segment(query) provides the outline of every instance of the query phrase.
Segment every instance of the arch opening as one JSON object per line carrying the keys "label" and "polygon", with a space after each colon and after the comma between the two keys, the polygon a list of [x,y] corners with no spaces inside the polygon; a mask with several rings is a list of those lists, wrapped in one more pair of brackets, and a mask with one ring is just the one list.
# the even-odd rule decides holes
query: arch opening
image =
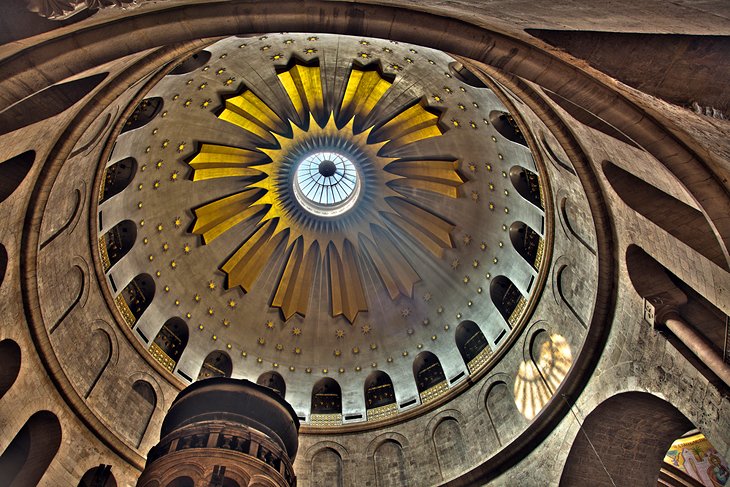
{"label": "arch opening", "polygon": [[413,373],[422,404],[436,398],[445,392],[448,388],[448,383],[442,366],[437,356],[431,352],[427,351],[422,351],[415,359],[413,363]]}
{"label": "arch opening", "polygon": [[198,375],[197,380],[202,380],[211,378],[222,377],[231,378],[233,365],[230,357],[225,351],[216,350],[207,355],[202,365]]}
{"label": "arch opening", "polygon": [[132,157],[127,157],[113,164],[105,169],[99,201],[101,203],[118,194],[128,187],[131,182],[134,178],[136,174],[138,166],[136,159]]}
{"label": "arch opening", "polygon": [[16,435],[0,457],[0,470],[3,474],[3,482],[10,487],[19,487],[37,485],[40,481],[57,453],[61,443],[62,435],[61,425],[56,415],[48,411],[39,411],[31,416]]}
{"label": "arch opening", "polygon": [[178,317],[172,317],[165,322],[155,338],[149,349],[150,353],[156,359],[169,371],[173,372],[175,367],[187,345],[189,336],[189,331],[187,323],[182,319]]}
{"label": "arch opening", "polygon": [[151,303],[155,294],[155,284],[153,278],[148,274],[140,274],[133,279],[116,298],[115,301],[125,321],[131,328],[137,322]]}
{"label": "arch opening", "polygon": [[539,176],[530,170],[520,166],[513,166],[508,173],[513,186],[520,195],[526,200],[541,210],[544,210],[540,185]]}
{"label": "arch opening", "polygon": [[455,335],[456,345],[470,373],[473,373],[486,363],[487,359],[491,356],[492,351],[486,338],[477,324],[472,321],[467,320],[460,323],[457,327]]}
{"label": "arch opening", "polygon": [[284,400],[286,393],[286,384],[284,379],[282,375],[277,372],[273,371],[269,371],[260,375],[255,383],[267,387],[275,392]]}
{"label": "arch opening", "polygon": [[526,306],[527,302],[519,289],[514,285],[510,279],[504,276],[497,276],[492,281],[490,285],[490,294],[492,301],[506,322],[512,327],[517,324]]}
{"label": "arch opening", "polygon": [[137,227],[135,223],[130,220],[124,220],[116,225],[99,239],[99,250],[104,271],[107,272],[127,254],[133,248],[137,235]]}

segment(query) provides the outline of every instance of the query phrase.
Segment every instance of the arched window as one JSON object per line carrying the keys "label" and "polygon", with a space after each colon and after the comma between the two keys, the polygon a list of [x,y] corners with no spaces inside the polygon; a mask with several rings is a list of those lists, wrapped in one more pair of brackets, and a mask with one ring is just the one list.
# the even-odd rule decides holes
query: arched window
{"label": "arched window", "polygon": [[201,367],[197,380],[219,377],[223,377],[230,378],[232,374],[232,362],[230,356],[224,351],[217,350],[208,354]]}
{"label": "arched window", "polygon": [[285,398],[286,390],[286,385],[283,377],[278,373],[274,371],[270,371],[264,373],[260,375],[256,382],[260,385],[267,387],[271,389],[283,398]]}
{"label": "arched window", "polygon": [[187,476],[179,477],[175,479],[168,483],[165,487],[194,487],[194,483],[192,479]]}
{"label": "arched window", "polygon": [[528,148],[528,146],[524,136],[512,115],[506,112],[500,111],[491,111],[489,115],[490,122],[495,129],[504,137],[509,140]]}
{"label": "arched window", "polygon": [[520,166],[513,166],[509,173],[510,179],[517,192],[525,199],[540,209],[544,209],[542,201],[539,178],[537,174],[527,169]]}
{"label": "arched window", "polygon": [[40,411],[30,417],[11,442],[0,457],[0,469],[3,485],[14,487],[32,486],[38,484],[58,451],[62,436],[61,426],[56,415],[48,411]]}
{"label": "arched window", "polygon": [[492,281],[490,285],[490,293],[492,301],[502,316],[509,324],[512,327],[516,325],[526,305],[526,300],[522,295],[518,288],[513,284],[511,280],[504,276],[497,276]]}
{"label": "arched window", "polygon": [[158,97],[153,97],[151,98],[147,98],[141,101],[132,114],[126,122],[121,132],[122,133],[140,128],[149,123],[161,110],[164,104],[162,98]]}
{"label": "arched window", "polygon": [[312,390],[311,410],[312,420],[313,423],[326,420],[326,418],[317,418],[317,415],[331,415],[340,416],[342,412],[342,398],[341,389],[338,383],[333,379],[325,377],[319,380],[314,386]]}
{"label": "arched window", "polygon": [[0,398],[2,398],[11,388],[18,376],[21,364],[21,350],[17,343],[10,339],[0,340]]}
{"label": "arched window", "polygon": [[439,360],[434,353],[426,351],[422,351],[415,359],[413,363],[413,372],[419,394],[423,403],[432,400],[439,396],[449,388],[446,379],[445,374]]}
{"label": "arched window", "polygon": [[4,201],[15,191],[22,182],[32,167],[35,160],[35,151],[31,150],[22,153],[0,163],[0,204]]}
{"label": "arched window", "polygon": [[99,201],[103,202],[118,194],[126,188],[131,182],[135,176],[137,171],[137,160],[131,157],[127,157],[113,164],[105,169],[102,188]]}
{"label": "arched window", "polygon": [[0,135],[6,134],[35,123],[48,119],[65,111],[87,95],[101,83],[110,73],[99,73],[65,82],[59,83],[37,92],[0,112]]}
{"label": "arched window", "polygon": [[455,335],[455,339],[457,347],[471,374],[484,364],[492,353],[486,338],[479,327],[475,322],[466,320],[460,323],[457,327]]}
{"label": "arched window", "polygon": [[703,214],[698,210],[673,197],[609,161],[603,161],[603,171],[611,186],[625,204],[676,238],[724,269],[728,270],[728,264],[724,256],[722,248],[709,223]]}
{"label": "arched window", "polygon": [[205,65],[211,59],[211,52],[206,50],[202,50],[194,54],[189,57],[176,66],[169,74],[174,75],[179,75],[188,73]]}
{"label": "arched window", "polygon": [[104,235],[102,237],[99,242],[99,249],[104,270],[106,272],[127,254],[131,249],[136,241],[137,231],[135,223],[130,220],[124,220],[116,225]]}
{"label": "arched window", "polygon": [[174,317],[167,320],[159,331],[149,349],[150,353],[167,369],[172,373],[187,344],[189,335],[188,327],[185,321],[178,317]]}
{"label": "arched window", "polygon": [[366,379],[364,386],[365,402],[368,420],[375,420],[384,418],[396,413],[397,409],[396,399],[392,380],[387,373],[377,370],[369,374]]}
{"label": "arched window", "polygon": [[453,77],[464,83],[477,88],[486,88],[486,85],[473,73],[462,64],[459,62],[454,61],[449,64],[449,71]]}
{"label": "arched window", "polygon": [[150,304],[155,294],[155,284],[153,278],[147,274],[140,274],[132,280],[116,298],[117,305],[125,320],[130,327],[139,319]]}
{"label": "arched window", "polygon": [[77,487],[116,487],[117,483],[111,471],[111,465],[102,464],[88,470],[81,479]]}
{"label": "arched window", "polygon": [[541,264],[544,250],[544,244],[540,235],[529,226],[522,222],[516,221],[510,226],[509,233],[510,239],[515,250],[532,266],[536,269],[539,269]]}

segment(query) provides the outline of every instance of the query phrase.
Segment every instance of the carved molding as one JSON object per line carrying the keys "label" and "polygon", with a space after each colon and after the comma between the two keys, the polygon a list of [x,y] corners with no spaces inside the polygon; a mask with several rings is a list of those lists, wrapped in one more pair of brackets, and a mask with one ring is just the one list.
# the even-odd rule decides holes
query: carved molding
{"label": "carved molding", "polygon": [[118,7],[127,9],[137,7],[142,0],[26,0],[28,10],[34,12],[43,17],[53,20],[65,20],[87,9],[99,10],[112,7]]}

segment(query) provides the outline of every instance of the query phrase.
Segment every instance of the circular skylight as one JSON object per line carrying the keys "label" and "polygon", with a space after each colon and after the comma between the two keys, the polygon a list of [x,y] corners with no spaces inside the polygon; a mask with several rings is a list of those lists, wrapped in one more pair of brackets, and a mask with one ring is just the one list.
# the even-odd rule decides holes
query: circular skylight
{"label": "circular skylight", "polygon": [[325,217],[333,217],[343,214],[355,204],[360,190],[360,180],[355,166],[349,158],[340,153],[329,151],[321,151],[310,154],[303,159],[296,170],[293,184],[295,196],[299,204],[312,214]]}

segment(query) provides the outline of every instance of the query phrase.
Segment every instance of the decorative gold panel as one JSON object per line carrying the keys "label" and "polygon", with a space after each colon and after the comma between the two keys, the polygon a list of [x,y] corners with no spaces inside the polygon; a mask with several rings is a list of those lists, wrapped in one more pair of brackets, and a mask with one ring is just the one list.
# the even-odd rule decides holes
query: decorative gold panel
{"label": "decorative gold panel", "polygon": [[314,426],[338,426],[342,424],[342,414],[310,414],[310,424]]}
{"label": "decorative gold panel", "polygon": [[487,363],[488,359],[491,357],[492,353],[491,347],[487,345],[478,355],[468,362],[467,366],[468,370],[472,374],[476,372],[480,368]]}
{"label": "decorative gold panel", "polygon": [[527,304],[527,300],[522,296],[521,296],[515,308],[511,314],[508,320],[511,328],[517,325],[521,317],[525,310]]}
{"label": "decorative gold panel", "polygon": [[367,416],[367,421],[375,421],[383,419],[394,416],[398,414],[398,406],[395,402],[387,405],[374,408],[366,410]]}
{"label": "decorative gold panel", "polygon": [[540,270],[544,256],[545,248],[545,243],[543,238],[540,238],[538,242],[537,250],[534,263],[534,267],[538,270]]}
{"label": "decorative gold panel", "polygon": [[149,346],[149,353],[164,367],[171,372],[173,372],[176,364],[176,362],[171,358],[154,342]]}
{"label": "decorative gold panel", "polygon": [[130,328],[134,326],[136,319],[134,315],[129,307],[127,303],[124,299],[122,293],[114,299],[116,305],[124,320]]}
{"label": "decorative gold panel", "polygon": [[111,265],[107,249],[105,236],[99,237],[99,245],[98,243],[100,257],[102,264],[103,270],[105,273],[110,269]]}
{"label": "decorative gold panel", "polygon": [[420,393],[421,404],[424,404],[433,400],[439,397],[449,390],[448,382],[445,380]]}

